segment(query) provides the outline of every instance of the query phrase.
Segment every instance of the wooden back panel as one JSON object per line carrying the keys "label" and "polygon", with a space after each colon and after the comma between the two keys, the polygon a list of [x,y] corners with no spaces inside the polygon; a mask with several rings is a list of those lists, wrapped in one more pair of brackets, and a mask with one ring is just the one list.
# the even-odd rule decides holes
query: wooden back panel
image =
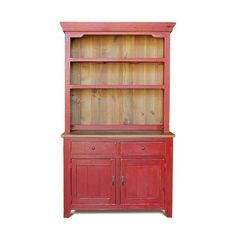
{"label": "wooden back panel", "polygon": [[162,58],[164,55],[164,38],[155,38],[149,35],[86,35],[81,38],[75,38],[71,39],[71,57],[92,58]]}
{"label": "wooden back panel", "polygon": [[152,89],[147,90],[143,89],[84,89],[80,90],[71,90],[71,124],[74,125],[78,124],[83,125],[123,125],[144,124],[159,124],[163,123],[163,91]]}
{"label": "wooden back panel", "polygon": [[83,62],[81,63],[71,63],[71,84],[81,84],[85,85],[100,84],[127,84],[159,85],[163,84],[164,71],[164,67],[163,63],[87,63]]}

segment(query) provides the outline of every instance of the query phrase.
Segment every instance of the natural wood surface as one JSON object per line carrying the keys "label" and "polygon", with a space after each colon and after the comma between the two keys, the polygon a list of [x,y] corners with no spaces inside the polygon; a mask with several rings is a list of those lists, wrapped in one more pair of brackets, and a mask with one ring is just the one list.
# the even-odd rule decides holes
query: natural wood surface
{"label": "natural wood surface", "polygon": [[141,35],[86,35],[81,38],[72,38],[71,43],[71,57],[92,58],[100,57],[109,58],[144,58],[160,58],[164,56],[164,38],[155,38],[149,35],[145,36]]}
{"label": "natural wood surface", "polygon": [[64,133],[60,136],[64,138],[70,137],[68,138],[79,137],[148,137],[167,138],[172,138],[176,136],[174,134],[170,132],[168,133],[164,133],[160,131],[114,131],[116,130],[110,131],[100,131],[96,130],[90,131],[85,130],[83,131],[73,131],[69,133]]}
{"label": "natural wood surface", "polygon": [[71,84],[91,85],[94,84],[112,84],[116,85],[116,84],[120,85],[124,84],[125,85],[131,84],[144,85],[162,85],[163,83],[164,66],[163,63],[71,63]]}
{"label": "natural wood surface", "polygon": [[134,124],[159,124],[163,123],[163,90],[127,89],[93,89],[73,90],[72,88],[71,95],[71,124],[95,124],[99,125],[104,124],[121,124],[125,125]]}

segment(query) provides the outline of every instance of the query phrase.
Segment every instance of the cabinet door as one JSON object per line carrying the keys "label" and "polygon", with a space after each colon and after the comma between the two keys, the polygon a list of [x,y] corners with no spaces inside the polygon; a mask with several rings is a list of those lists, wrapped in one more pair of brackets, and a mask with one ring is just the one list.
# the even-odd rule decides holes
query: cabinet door
{"label": "cabinet door", "polygon": [[139,159],[122,159],[121,162],[121,204],[145,204],[149,203],[158,204],[162,204],[164,199],[164,164],[163,160],[145,159],[147,160]]}
{"label": "cabinet door", "polygon": [[77,204],[115,204],[115,159],[73,159],[72,162],[72,203]]}

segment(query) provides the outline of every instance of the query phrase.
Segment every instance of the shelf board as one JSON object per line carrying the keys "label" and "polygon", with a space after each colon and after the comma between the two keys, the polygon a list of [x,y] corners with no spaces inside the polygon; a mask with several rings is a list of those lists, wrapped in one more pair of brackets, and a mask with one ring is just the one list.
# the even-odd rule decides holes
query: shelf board
{"label": "shelf board", "polygon": [[70,130],[72,131],[91,130],[121,130],[119,131],[128,130],[140,130],[140,131],[142,130],[163,131],[163,124],[151,124],[153,125],[147,124],[140,124],[126,125],[120,124],[114,125],[116,124],[104,125],[93,125],[91,124],[87,125],[73,124],[70,126]]}
{"label": "shelf board", "polygon": [[70,61],[73,62],[98,62],[102,63],[107,62],[130,62],[137,63],[141,62],[158,63],[158,62],[161,63],[165,62],[165,58],[70,58]]}
{"label": "shelf board", "polygon": [[114,138],[127,137],[140,138],[138,137],[153,138],[174,138],[175,136],[172,132],[164,133],[161,131],[114,131],[107,131],[87,130],[82,130],[80,131],[72,131],[68,133],[65,132],[60,136],[64,138],[89,137],[112,137]]}
{"label": "shelf board", "polygon": [[166,87],[163,85],[119,85],[102,85],[98,84],[100,85],[94,84],[96,85],[69,85],[68,87],[71,89],[163,89]]}

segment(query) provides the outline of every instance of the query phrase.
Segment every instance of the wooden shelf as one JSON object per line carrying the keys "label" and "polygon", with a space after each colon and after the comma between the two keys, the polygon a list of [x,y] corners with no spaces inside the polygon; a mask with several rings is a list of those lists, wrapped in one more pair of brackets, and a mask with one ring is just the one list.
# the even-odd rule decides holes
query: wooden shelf
{"label": "wooden shelf", "polygon": [[151,137],[166,138],[175,137],[175,135],[174,134],[170,132],[168,133],[164,133],[160,131],[114,131],[116,130],[110,131],[101,131],[93,130],[87,131],[89,130],[84,130],[82,131],[73,131],[69,133],[63,133],[61,136],[61,137],[66,138],[66,137],[70,138],[81,137],[138,137]]}
{"label": "wooden shelf", "polygon": [[73,62],[96,62],[100,63],[111,62],[130,62],[137,63],[141,62],[152,63],[156,62],[157,63],[163,63],[165,62],[165,58],[70,58],[70,61]]}
{"label": "wooden shelf", "polygon": [[67,86],[71,89],[165,89],[164,85],[103,85],[98,85],[94,84],[96,85],[69,85]]}

